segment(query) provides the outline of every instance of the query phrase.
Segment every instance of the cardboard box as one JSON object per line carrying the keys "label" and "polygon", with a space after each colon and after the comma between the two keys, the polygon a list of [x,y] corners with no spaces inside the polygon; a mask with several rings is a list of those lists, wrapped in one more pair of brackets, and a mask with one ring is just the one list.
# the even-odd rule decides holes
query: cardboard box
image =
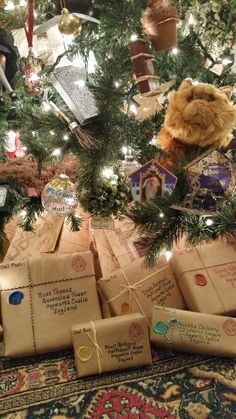
{"label": "cardboard box", "polygon": [[3,323],[4,336],[5,356],[13,357],[24,356],[59,350],[72,346],[71,333],[71,325],[84,321],[100,319],[101,315],[95,280],[92,256],[90,252],[84,252],[57,256],[53,255],[46,258],[33,259],[0,265],[1,306]]}
{"label": "cardboard box", "polygon": [[83,377],[110,371],[144,365],[152,362],[148,332],[147,325],[144,317],[137,313],[110,319],[105,319],[73,326],[72,331],[72,336],[75,354],[76,364],[79,376]]}
{"label": "cardboard box", "polygon": [[211,355],[232,357],[236,357],[236,347],[235,343],[236,337],[236,319],[227,317],[193,312],[155,306],[153,310],[153,315],[150,339],[153,344],[160,348],[170,349],[168,350]]}
{"label": "cardboard box", "polygon": [[193,311],[212,314],[228,315],[232,315],[236,314],[236,299],[235,295],[236,279],[236,244],[233,242],[215,243],[210,245],[180,250],[175,252],[170,261],[171,266],[176,276],[178,283],[189,309]]}
{"label": "cardboard box", "polygon": [[102,278],[98,281],[98,285],[101,289],[105,299],[109,306],[112,315],[117,316],[137,312],[139,312],[146,316],[148,323],[151,323],[152,309],[155,304],[172,307],[181,308],[186,308],[185,304],[172,271],[164,259],[160,260],[157,265],[150,269],[146,267],[143,258],[121,269],[112,272],[107,278]]}

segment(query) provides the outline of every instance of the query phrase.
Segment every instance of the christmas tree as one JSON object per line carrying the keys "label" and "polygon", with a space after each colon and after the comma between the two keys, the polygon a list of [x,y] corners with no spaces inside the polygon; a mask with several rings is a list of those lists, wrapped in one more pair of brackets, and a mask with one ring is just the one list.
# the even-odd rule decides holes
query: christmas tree
{"label": "christmas tree", "polygon": [[[195,147],[192,155],[186,155],[184,160],[170,169],[178,181],[172,191],[161,196],[133,203],[129,178],[127,174],[154,159],[158,159],[164,165],[170,156],[164,152],[158,142],[158,135],[163,125],[168,104],[168,93],[179,88],[184,79],[191,78],[196,86],[198,82],[211,84],[219,88],[228,85],[233,88],[236,81],[235,58],[235,36],[236,2],[232,0],[213,1],[199,0],[173,1],[165,0],[154,1],[136,0],[33,1],[7,0],[1,2],[0,17],[0,56],[7,59],[1,65],[5,70],[10,83],[1,96],[0,129],[0,149],[1,154],[0,171],[1,189],[0,246],[2,252],[6,241],[5,226],[14,215],[20,214],[20,226],[30,232],[37,217],[46,209],[53,212],[59,211],[48,204],[48,198],[53,188],[64,187],[63,215],[69,219],[73,230],[79,229],[82,221],[74,209],[78,200],[82,207],[92,215],[111,216],[127,215],[136,223],[148,251],[148,258],[151,263],[163,250],[171,250],[174,243],[184,236],[190,244],[214,240],[227,233],[236,235],[236,195],[233,187],[226,196],[220,208],[216,207],[214,218],[207,212],[182,211],[179,207],[189,192],[189,184],[184,167],[211,147]],[[233,166],[236,157],[233,145],[223,151]],[[147,65],[145,76],[138,77],[139,65]],[[138,64],[140,50],[149,60]],[[60,40],[54,33],[54,44],[50,39],[52,29],[56,30]],[[11,42],[11,32],[18,47],[17,53]],[[160,40],[160,25],[167,31]],[[64,200],[69,198],[71,203],[66,206]],[[73,186],[65,176],[75,183],[75,193]],[[67,8],[59,18],[62,8]],[[16,60],[19,68],[16,73]]]}

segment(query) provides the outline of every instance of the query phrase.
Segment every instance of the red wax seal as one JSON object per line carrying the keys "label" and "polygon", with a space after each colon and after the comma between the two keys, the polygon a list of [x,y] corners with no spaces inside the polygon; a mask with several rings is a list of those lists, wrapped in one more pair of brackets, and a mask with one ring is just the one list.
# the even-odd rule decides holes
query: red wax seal
{"label": "red wax seal", "polygon": [[86,261],[80,256],[78,255],[72,257],[72,263],[71,261],[72,267],[75,271],[81,271],[85,269],[87,265]]}
{"label": "red wax seal", "polygon": [[196,274],[194,280],[195,278],[195,283],[199,286],[203,286],[207,285],[207,281],[206,277],[202,274]]}
{"label": "red wax seal", "polygon": [[137,341],[138,341],[142,340],[144,335],[144,331],[140,324],[137,322],[132,322],[129,327],[129,336],[132,340]]}
{"label": "red wax seal", "polygon": [[228,318],[223,324],[223,329],[226,334],[230,336],[236,336],[236,320],[235,320],[232,318]]}

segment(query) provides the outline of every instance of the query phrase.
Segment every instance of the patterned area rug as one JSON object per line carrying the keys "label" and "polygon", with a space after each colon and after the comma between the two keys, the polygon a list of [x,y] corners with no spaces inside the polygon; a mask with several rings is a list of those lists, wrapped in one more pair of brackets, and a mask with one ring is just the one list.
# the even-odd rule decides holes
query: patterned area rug
{"label": "patterned area rug", "polygon": [[218,418],[225,419],[236,418],[236,361],[231,359],[209,358],[180,354],[155,354],[153,364],[147,367],[107,374],[101,376],[84,379],[77,378],[72,352],[63,352],[34,358],[14,360],[0,359],[0,417],[6,419],[29,419],[33,418],[54,419],[78,418],[91,419],[154,419],[158,418],[167,419],[214,419]]}

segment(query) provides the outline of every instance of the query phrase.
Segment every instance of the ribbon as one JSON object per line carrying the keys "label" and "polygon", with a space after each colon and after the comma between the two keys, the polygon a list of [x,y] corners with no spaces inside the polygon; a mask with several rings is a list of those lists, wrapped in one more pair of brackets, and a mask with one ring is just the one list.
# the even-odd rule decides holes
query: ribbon
{"label": "ribbon", "polygon": [[[149,326],[150,326],[150,324],[146,317],[145,311],[143,310],[142,306],[139,301],[139,300],[136,295],[136,291],[140,296],[142,294],[139,290],[142,286],[143,283],[149,279],[154,275],[155,275],[155,272],[146,277],[135,284],[131,284],[128,279],[123,270],[119,268],[119,270],[122,274],[126,282],[126,284],[120,284],[120,287],[124,289],[117,295],[106,301],[108,304],[116,300],[128,292],[130,297],[130,300],[132,300],[136,303],[140,310],[140,311],[144,316]],[[167,268],[165,267],[159,270],[158,269],[158,273]]]}
{"label": "ribbon", "polygon": [[93,321],[90,321],[90,323],[92,328],[93,334],[93,338],[88,332],[87,335],[91,342],[94,346],[96,350],[97,361],[98,365],[99,373],[100,375],[102,373],[101,358],[102,356],[103,358],[103,352],[97,341],[97,334],[95,326]]}
{"label": "ribbon", "polygon": [[28,44],[28,47],[31,48],[33,47],[33,38],[34,20],[34,0],[29,0],[28,5],[28,23],[27,27],[25,24],[25,32]]}

